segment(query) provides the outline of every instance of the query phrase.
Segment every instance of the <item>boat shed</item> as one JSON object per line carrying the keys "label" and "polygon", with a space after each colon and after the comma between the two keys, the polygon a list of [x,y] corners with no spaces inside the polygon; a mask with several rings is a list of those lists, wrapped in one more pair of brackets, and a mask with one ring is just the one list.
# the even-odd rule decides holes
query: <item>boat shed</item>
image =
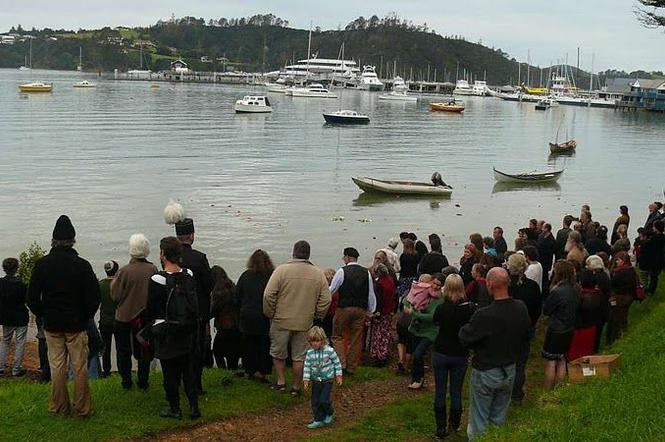
{"label": "boat shed", "polygon": [[665,79],[635,79],[630,86],[630,91],[624,93],[621,98],[617,103],[619,108],[630,110],[637,110],[641,109],[655,111],[665,112]]}
{"label": "boat shed", "polygon": [[189,72],[189,69],[187,63],[180,59],[174,61],[170,63],[171,71],[172,71],[176,73],[185,73]]}

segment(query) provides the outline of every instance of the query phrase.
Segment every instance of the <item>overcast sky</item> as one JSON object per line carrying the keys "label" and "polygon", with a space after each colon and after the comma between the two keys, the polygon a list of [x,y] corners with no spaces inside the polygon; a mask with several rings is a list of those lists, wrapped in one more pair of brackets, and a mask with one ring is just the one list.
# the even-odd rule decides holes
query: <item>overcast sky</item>
{"label": "overcast sky", "polygon": [[332,2],[315,0],[283,0],[279,2],[264,0],[163,0],[151,2],[131,0],[0,0],[0,31],[5,32],[13,25],[21,24],[25,28],[37,27],[64,28],[68,29],[147,25],[153,24],[159,19],[168,19],[173,12],[177,17],[187,15],[208,18],[249,16],[255,14],[272,13],[289,21],[291,27],[307,29],[311,23],[324,29],[335,29],[346,24],[361,15],[368,17],[375,14],[381,17],[393,12],[416,23],[425,23],[442,35],[463,35],[469,41],[480,41],[487,46],[500,48],[519,60],[526,61],[530,49],[532,64],[544,66],[568,56],[569,63],[575,65],[578,45],[581,51],[581,68],[591,69],[592,53],[595,57],[594,71],[610,68],[658,70],[665,71],[665,33],[661,30],[647,29],[641,26],[634,14],[637,0],[556,0],[547,2],[530,0],[469,0],[463,1],[441,0],[336,0]]}

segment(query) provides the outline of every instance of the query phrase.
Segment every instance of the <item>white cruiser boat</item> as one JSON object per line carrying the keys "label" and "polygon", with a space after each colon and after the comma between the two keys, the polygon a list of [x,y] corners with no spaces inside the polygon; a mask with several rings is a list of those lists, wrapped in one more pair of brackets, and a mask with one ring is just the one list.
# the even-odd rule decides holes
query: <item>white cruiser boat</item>
{"label": "white cruiser boat", "polygon": [[299,81],[316,76],[325,79],[329,79],[334,78],[339,79],[346,78],[348,79],[355,78],[360,74],[360,70],[355,62],[351,60],[335,59],[326,59],[314,57],[307,59],[298,60],[296,64],[285,66],[281,71],[273,71],[266,74],[270,78],[291,78]]}
{"label": "white cruiser boat", "polygon": [[460,95],[474,95],[474,91],[473,90],[470,86],[467,80],[461,79],[456,82],[456,86],[454,90],[453,89],[453,94]]}
{"label": "white cruiser boat", "polygon": [[357,87],[362,90],[375,91],[384,91],[384,85],[379,79],[375,71],[375,67],[367,65],[363,67],[363,71],[360,77],[359,83]]}
{"label": "white cruiser boat", "polygon": [[393,89],[390,93],[378,96],[380,100],[395,101],[417,102],[417,97],[411,96],[407,94],[408,88],[402,78],[397,75],[393,80]]}
{"label": "white cruiser boat", "polygon": [[249,95],[244,97],[241,99],[237,100],[234,106],[235,113],[267,113],[272,112],[272,108],[268,98],[264,96],[259,96]]}
{"label": "white cruiser boat", "polygon": [[74,84],[73,87],[78,88],[95,88],[97,85],[86,80],[84,80]]}
{"label": "white cruiser boat", "polygon": [[337,98],[337,94],[334,93],[323,87],[325,86],[318,83],[314,83],[306,87],[292,88],[286,92],[286,95],[290,95],[294,97],[319,98]]}
{"label": "white cruiser boat", "polygon": [[483,81],[475,80],[472,89],[472,94],[478,96],[488,96],[489,94],[489,89],[487,85],[486,81]]}

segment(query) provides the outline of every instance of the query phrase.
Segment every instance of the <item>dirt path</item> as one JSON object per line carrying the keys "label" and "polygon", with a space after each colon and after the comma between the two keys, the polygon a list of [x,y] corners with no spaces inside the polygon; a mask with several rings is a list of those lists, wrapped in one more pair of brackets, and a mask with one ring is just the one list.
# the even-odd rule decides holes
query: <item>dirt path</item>
{"label": "dirt path", "polygon": [[[305,401],[285,410],[273,409],[266,413],[249,415],[210,423],[191,429],[167,433],[158,436],[157,440],[166,441],[213,440],[272,441],[290,441],[302,438],[309,433],[305,425],[311,421],[311,412],[309,401]],[[408,377],[395,377],[387,380],[360,382],[346,388],[333,388],[333,397],[336,422],[330,430],[362,418],[379,407],[396,400],[415,397],[430,391],[428,387],[413,392],[407,388]],[[320,429],[316,434],[322,434]]]}

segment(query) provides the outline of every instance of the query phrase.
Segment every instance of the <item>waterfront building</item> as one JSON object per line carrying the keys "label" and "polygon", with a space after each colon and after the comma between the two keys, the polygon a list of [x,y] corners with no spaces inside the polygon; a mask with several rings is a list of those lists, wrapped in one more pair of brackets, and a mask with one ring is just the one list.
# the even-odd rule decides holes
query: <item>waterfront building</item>
{"label": "waterfront building", "polygon": [[187,63],[180,59],[179,59],[174,61],[170,64],[171,67],[171,71],[182,74],[190,72]]}
{"label": "waterfront building", "polygon": [[623,94],[621,99],[617,103],[619,108],[634,110],[644,109],[645,110],[665,112],[665,79],[654,79],[650,80],[642,79],[636,79],[630,86],[630,91]]}

